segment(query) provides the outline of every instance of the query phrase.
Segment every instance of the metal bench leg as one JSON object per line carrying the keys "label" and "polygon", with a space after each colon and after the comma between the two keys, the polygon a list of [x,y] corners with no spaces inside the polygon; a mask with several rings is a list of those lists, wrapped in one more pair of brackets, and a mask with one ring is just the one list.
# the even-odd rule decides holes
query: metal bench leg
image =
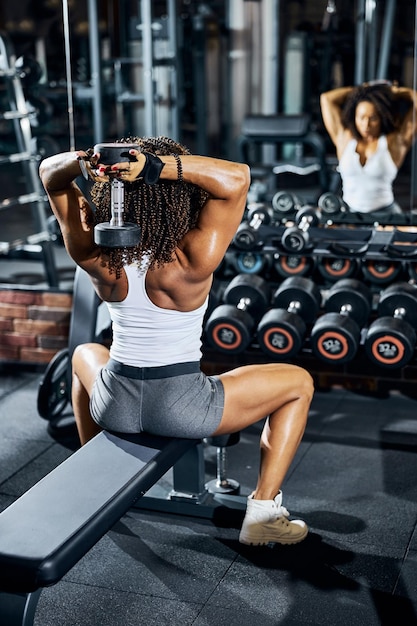
{"label": "metal bench leg", "polygon": [[30,593],[14,593],[0,592],[0,623],[9,626],[33,626],[35,613],[39,598],[42,590],[40,589]]}

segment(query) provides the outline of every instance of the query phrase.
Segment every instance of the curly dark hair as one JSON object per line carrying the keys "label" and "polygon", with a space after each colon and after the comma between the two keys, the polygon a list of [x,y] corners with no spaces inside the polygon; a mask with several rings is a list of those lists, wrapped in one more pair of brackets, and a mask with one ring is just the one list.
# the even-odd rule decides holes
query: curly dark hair
{"label": "curly dark hair", "polygon": [[[136,262],[141,263],[146,257],[149,270],[174,261],[174,251],[185,234],[196,225],[201,210],[208,198],[208,193],[196,185],[182,181],[171,181],[161,179],[156,185],[148,185],[141,180],[124,184],[124,221],[138,224],[141,229],[141,240],[137,246],[130,248],[102,248],[107,258],[105,262],[111,272],[119,276],[124,265]],[[130,143],[137,144],[140,150],[148,152],[158,156],[191,154],[188,148],[169,138],[161,136],[145,138],[137,137],[129,137],[117,140],[116,143]],[[106,182],[93,184],[90,194],[96,207],[94,223],[109,222],[111,218],[111,182]]]}
{"label": "curly dark hair", "polygon": [[397,128],[398,122],[398,113],[397,102],[389,86],[387,85],[361,85],[354,89],[347,98],[343,106],[342,113],[342,124],[358,139],[360,139],[360,135],[356,127],[355,120],[356,109],[359,103],[366,101],[373,104],[380,118],[381,124],[381,134],[384,135],[391,133]]}

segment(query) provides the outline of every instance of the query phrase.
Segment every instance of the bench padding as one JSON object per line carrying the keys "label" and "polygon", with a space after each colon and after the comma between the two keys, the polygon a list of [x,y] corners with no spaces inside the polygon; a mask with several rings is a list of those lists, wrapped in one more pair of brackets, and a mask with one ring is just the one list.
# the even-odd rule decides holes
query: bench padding
{"label": "bench padding", "polygon": [[162,438],[145,435],[119,436],[103,431],[71,456],[0,514],[0,589],[20,593],[27,593],[58,582],[75,564],[127,511],[133,503],[164,475],[186,451],[196,444],[196,440]]}

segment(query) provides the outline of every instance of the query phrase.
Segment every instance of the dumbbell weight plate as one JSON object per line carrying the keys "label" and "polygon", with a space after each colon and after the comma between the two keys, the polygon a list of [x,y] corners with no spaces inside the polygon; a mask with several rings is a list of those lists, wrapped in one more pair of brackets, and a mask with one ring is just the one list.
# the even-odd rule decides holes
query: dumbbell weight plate
{"label": "dumbbell weight plate", "polygon": [[359,265],[357,259],[337,257],[321,257],[318,262],[317,266],[319,272],[324,278],[330,282],[335,282],[343,278],[350,278],[356,276],[358,272]]}
{"label": "dumbbell weight plate", "polygon": [[352,310],[349,315],[357,323],[359,327],[363,327],[366,323],[370,313],[372,301],[372,296],[370,291],[366,285],[360,281],[355,279],[342,279],[334,284],[329,291],[325,306],[327,312],[335,312],[339,313],[344,305],[349,304]]}
{"label": "dumbbell weight plate", "polygon": [[268,284],[262,277],[256,275],[238,274],[232,280],[225,288],[224,297],[225,302],[236,307],[243,298],[250,298],[250,315],[255,318],[259,318],[270,303],[270,296]]}
{"label": "dumbbell weight plate", "polygon": [[373,284],[380,285],[385,285],[396,280],[401,271],[402,267],[401,263],[399,262],[382,259],[380,260],[368,260],[362,264],[362,273],[365,279]]}
{"label": "dumbbell weight plate", "polygon": [[326,192],[321,195],[318,201],[318,206],[325,215],[331,216],[335,215],[339,213],[343,210],[345,210],[345,206],[341,198],[335,194],[331,192]]}
{"label": "dumbbell weight plate", "polygon": [[263,254],[250,251],[249,251],[236,254],[235,259],[236,270],[238,273],[251,274],[259,274],[263,269],[265,265],[265,257]]}
{"label": "dumbbell weight plate", "polygon": [[417,328],[417,287],[406,282],[399,282],[393,284],[381,291],[378,304],[378,313],[380,317],[385,316],[394,316],[395,312],[398,308],[404,309],[404,318],[412,327]]}
{"label": "dumbbell weight plate", "polygon": [[390,317],[381,317],[374,321],[368,331],[365,341],[365,348],[368,358],[375,364],[385,368],[396,369],[402,368],[413,358],[416,341],[416,333],[410,324],[403,320]]}
{"label": "dumbbell weight plate", "polygon": [[319,288],[312,280],[305,277],[290,277],[283,281],[279,287],[275,291],[272,296],[272,306],[287,310],[291,303],[295,302],[299,303],[299,309],[297,313],[306,323],[310,323],[317,317],[321,302],[321,293]]}
{"label": "dumbbell weight plate", "polygon": [[319,359],[326,362],[341,364],[351,361],[354,357],[357,351],[360,341],[360,329],[354,320],[338,313],[327,313],[318,319],[313,328],[310,338],[310,344],[314,355]]}
{"label": "dumbbell weight plate", "polygon": [[109,165],[124,162],[131,162],[136,161],[136,157],[128,153],[132,149],[140,151],[140,146],[133,143],[128,143],[116,142],[114,143],[99,143],[94,146],[94,153],[100,153],[100,162]]}
{"label": "dumbbell weight plate", "polygon": [[205,335],[209,345],[217,351],[230,354],[237,354],[243,352],[249,345],[252,339],[255,322],[249,313],[238,309],[232,305],[224,304],[216,308],[209,317],[205,326]]}
{"label": "dumbbell weight plate", "polygon": [[300,204],[298,198],[291,193],[286,191],[279,191],[274,194],[271,202],[273,210],[276,214],[279,219],[281,219],[293,213],[295,213]]}
{"label": "dumbbell weight plate", "polygon": [[293,276],[305,276],[312,273],[314,266],[314,258],[298,255],[289,255],[287,256],[276,253],[274,256],[274,266],[277,272],[280,276],[285,278]]}
{"label": "dumbbell weight plate", "polygon": [[126,222],[121,226],[113,226],[107,222],[103,222],[96,225],[94,229],[94,240],[97,245],[110,248],[127,247],[133,247],[139,245],[141,234],[141,230],[139,226],[132,223]]}
{"label": "dumbbell weight plate", "polygon": [[37,405],[38,414],[45,420],[51,421],[60,415],[70,400],[70,391],[68,381],[68,369],[70,365],[69,349],[64,348],[55,355],[48,365],[38,390]]}
{"label": "dumbbell weight plate", "polygon": [[272,309],[263,316],[257,330],[257,337],[259,345],[263,352],[270,356],[278,358],[290,358],[296,355],[301,349],[303,344],[306,331],[306,325],[302,319],[297,315],[282,309]]}

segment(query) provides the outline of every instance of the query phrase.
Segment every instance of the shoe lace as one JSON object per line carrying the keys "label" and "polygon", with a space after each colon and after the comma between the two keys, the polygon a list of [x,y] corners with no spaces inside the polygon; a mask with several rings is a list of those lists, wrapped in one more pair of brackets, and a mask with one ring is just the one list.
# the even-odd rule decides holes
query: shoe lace
{"label": "shoe lace", "polygon": [[289,515],[290,515],[288,511],[284,506],[280,506],[278,509],[276,514],[277,518],[282,517],[289,517]]}

